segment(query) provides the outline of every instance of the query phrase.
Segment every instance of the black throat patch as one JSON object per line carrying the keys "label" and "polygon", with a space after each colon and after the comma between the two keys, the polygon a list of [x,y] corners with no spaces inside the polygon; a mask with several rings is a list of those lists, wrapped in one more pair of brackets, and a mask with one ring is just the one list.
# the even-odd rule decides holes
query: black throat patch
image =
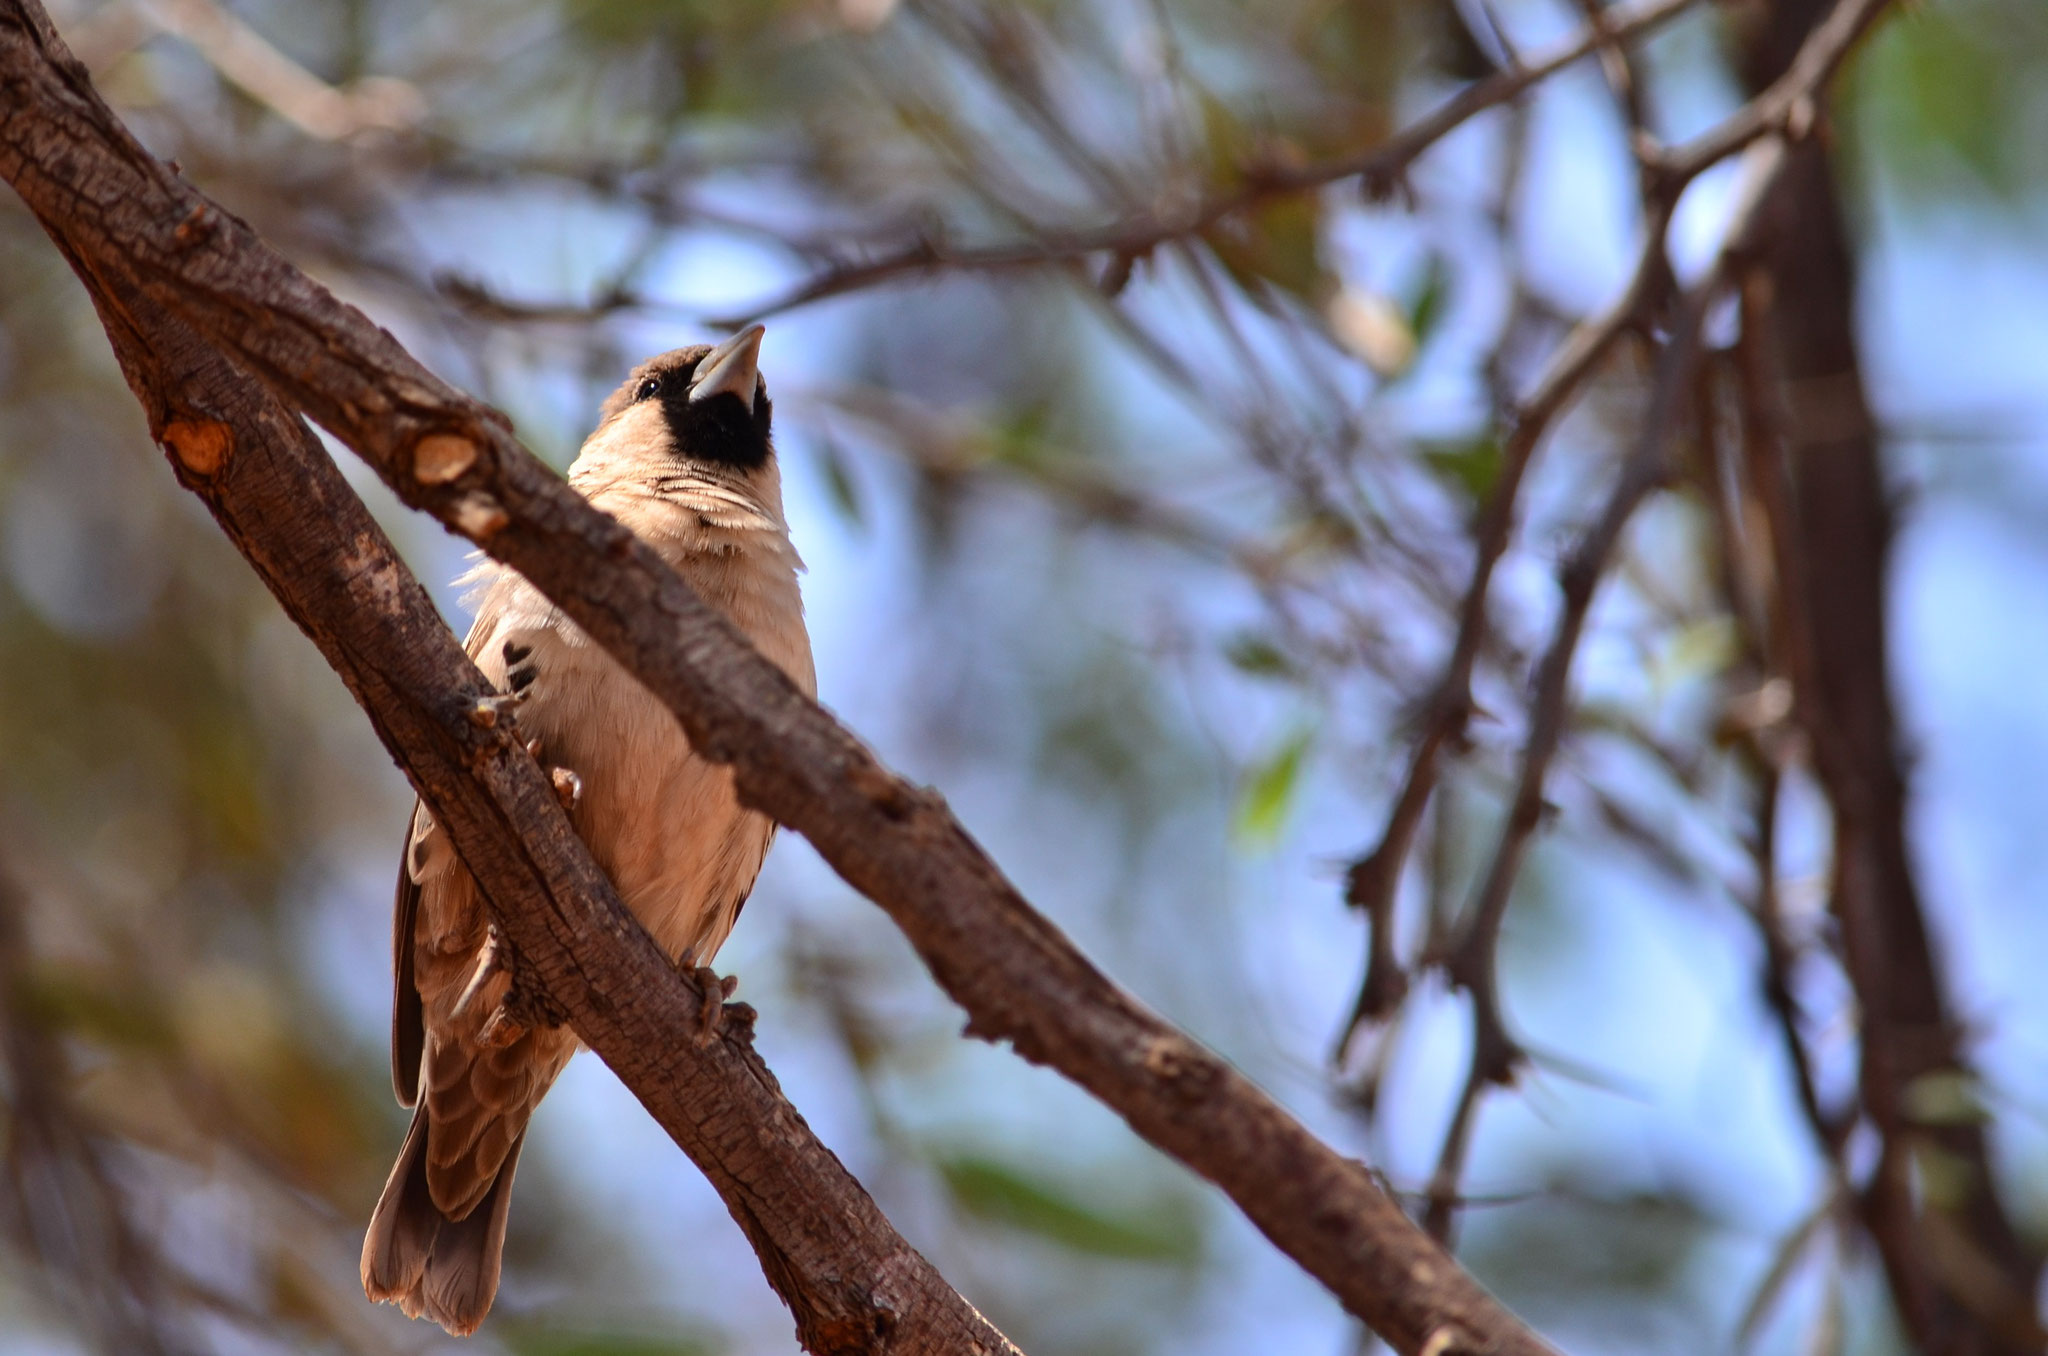
{"label": "black throat patch", "polygon": [[606,403],[604,414],[612,418],[630,406],[648,401],[658,402],[675,444],[678,458],[730,467],[747,473],[761,467],[771,456],[772,405],[763,382],[758,382],[751,405],[734,393],[722,393],[699,401],[690,399],[690,386],[709,346],[697,345],[660,355],[639,366]]}
{"label": "black throat patch", "polygon": [[751,409],[736,394],[722,393],[703,400],[691,400],[686,390],[662,393],[659,398],[678,451],[685,459],[724,465],[748,472],[760,468],[770,456],[771,404],[763,387],[757,387]]}

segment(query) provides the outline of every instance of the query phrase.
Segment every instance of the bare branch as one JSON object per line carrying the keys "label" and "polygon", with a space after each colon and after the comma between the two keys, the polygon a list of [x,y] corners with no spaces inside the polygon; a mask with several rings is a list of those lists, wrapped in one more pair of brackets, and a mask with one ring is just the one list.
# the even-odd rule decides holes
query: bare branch
{"label": "bare branch", "polygon": [[1582,323],[1561,346],[1517,416],[1503,447],[1500,468],[1475,528],[1475,557],[1459,610],[1453,649],[1435,686],[1405,774],[1378,844],[1351,867],[1346,884],[1346,903],[1365,911],[1371,921],[1372,950],[1364,983],[1339,1047],[1364,1022],[1384,1017],[1404,991],[1391,946],[1391,908],[1411,844],[1435,788],[1442,755],[1461,741],[1472,714],[1471,679],[1488,631],[1489,595],[1494,570],[1511,542],[1521,490],[1529,466],[1546,432],[1604,361],[1616,343],[1661,301],[1668,279],[1663,236],[1668,214],[1649,224],[1631,285],[1605,312]]}
{"label": "bare branch", "polygon": [[1673,148],[1652,158],[1660,173],[1685,182],[1744,147],[1768,135],[1780,134],[1794,141],[1805,141],[1818,125],[1824,112],[1819,102],[1835,72],[1855,44],[1887,6],[1891,0],[1843,0],[1833,6],[1800,45],[1793,61],[1765,90],[1716,127],[1685,146]]}

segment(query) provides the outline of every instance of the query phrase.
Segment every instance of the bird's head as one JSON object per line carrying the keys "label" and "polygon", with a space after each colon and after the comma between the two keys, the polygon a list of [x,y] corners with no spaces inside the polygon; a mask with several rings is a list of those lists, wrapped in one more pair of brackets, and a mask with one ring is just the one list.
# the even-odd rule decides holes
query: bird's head
{"label": "bird's head", "polygon": [[605,450],[608,461],[654,462],[635,469],[659,472],[663,461],[674,469],[691,468],[747,477],[771,462],[771,403],[758,369],[758,353],[764,330],[756,324],[716,346],[696,345],[666,352],[639,365],[604,403],[601,422],[584,453]]}

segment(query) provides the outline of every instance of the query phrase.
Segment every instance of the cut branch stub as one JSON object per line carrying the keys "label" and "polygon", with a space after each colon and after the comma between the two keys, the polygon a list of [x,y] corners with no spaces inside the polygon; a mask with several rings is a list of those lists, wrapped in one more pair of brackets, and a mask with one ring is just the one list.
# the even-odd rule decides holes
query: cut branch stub
{"label": "cut branch stub", "polygon": [[202,479],[218,476],[233,451],[233,434],[226,424],[211,420],[181,419],[165,425],[161,439],[172,453],[177,464],[188,475]]}
{"label": "cut branch stub", "polygon": [[478,444],[463,435],[451,433],[433,433],[421,438],[414,446],[412,454],[413,478],[423,485],[445,485],[457,479],[475,465],[479,455]]}

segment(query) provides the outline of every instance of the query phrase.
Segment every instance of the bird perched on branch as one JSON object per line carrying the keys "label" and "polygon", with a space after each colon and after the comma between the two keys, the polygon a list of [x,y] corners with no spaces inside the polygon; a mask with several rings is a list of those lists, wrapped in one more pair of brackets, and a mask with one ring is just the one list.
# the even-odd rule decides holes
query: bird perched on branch
{"label": "bird perched on branch", "polygon": [[[476,885],[426,806],[418,804],[399,873],[394,924],[393,1080],[399,1101],[415,1113],[368,1230],[360,1265],[366,1294],[466,1336],[490,1309],[498,1285],[510,1190],[530,1115],[579,1045],[571,1030],[535,1021],[514,1002],[507,960]],[[706,965],[732,929],[771,842],[773,821],[738,805],[730,771],[694,754],[674,714],[516,572],[488,563],[475,572],[483,597],[465,646],[485,676],[515,703],[519,730],[551,773],[575,827],[625,903],[673,960]],[[816,684],[796,576],[802,565],[788,538],[770,433],[771,403],[758,371],[759,325],[715,347],[680,348],[643,363],[610,398],[569,472],[570,483],[649,544],[809,694]]]}

